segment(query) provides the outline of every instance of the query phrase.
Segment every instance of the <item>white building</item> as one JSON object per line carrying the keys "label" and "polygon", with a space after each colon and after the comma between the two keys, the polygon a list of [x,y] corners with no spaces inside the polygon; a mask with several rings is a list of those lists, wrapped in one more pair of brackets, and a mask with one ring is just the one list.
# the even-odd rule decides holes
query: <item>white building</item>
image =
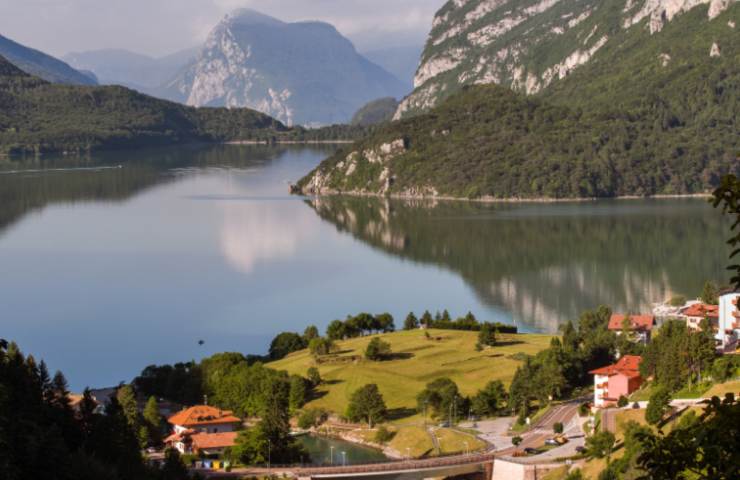
{"label": "white building", "polygon": [[740,336],[740,311],[738,308],[738,302],[740,298],[740,293],[734,292],[726,293],[720,296],[719,315],[719,323],[716,338],[723,351],[734,351],[737,347],[738,339]]}

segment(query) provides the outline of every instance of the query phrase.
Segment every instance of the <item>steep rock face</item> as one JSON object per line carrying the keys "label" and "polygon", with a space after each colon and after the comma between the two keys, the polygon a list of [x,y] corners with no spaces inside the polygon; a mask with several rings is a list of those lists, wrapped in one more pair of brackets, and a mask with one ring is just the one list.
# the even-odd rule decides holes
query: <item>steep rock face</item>
{"label": "steep rock face", "polygon": [[0,55],[25,72],[53,83],[77,85],[97,85],[95,79],[81,72],[76,70],[66,63],[42,52],[22,45],[0,35]]}
{"label": "steep rock face", "polygon": [[268,114],[288,124],[302,124],[313,125],[347,122],[358,108],[373,99],[390,96],[399,97],[406,93],[402,83],[390,74],[358,54],[352,44],[328,24],[317,22],[286,23],[250,10],[240,10],[224,18],[210,34],[197,59],[183,72],[167,85],[166,95],[172,99],[196,106],[250,107]]}
{"label": "steep rock face", "polygon": [[679,15],[701,5],[708,9],[707,20],[713,20],[737,0],[450,0],[437,13],[414,82],[415,91],[401,103],[395,115],[396,119],[428,110],[466,85],[497,83],[528,94],[537,93],[557,79],[562,79],[580,66],[590,61],[597,52],[626,30],[645,28],[652,34],[660,32],[665,25]]}

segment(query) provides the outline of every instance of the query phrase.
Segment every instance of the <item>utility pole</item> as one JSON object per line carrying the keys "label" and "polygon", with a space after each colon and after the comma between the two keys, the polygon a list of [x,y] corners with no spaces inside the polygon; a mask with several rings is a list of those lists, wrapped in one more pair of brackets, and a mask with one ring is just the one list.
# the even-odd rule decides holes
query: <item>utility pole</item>
{"label": "utility pole", "polygon": [[269,475],[271,468],[271,441],[272,440],[268,439],[268,475]]}

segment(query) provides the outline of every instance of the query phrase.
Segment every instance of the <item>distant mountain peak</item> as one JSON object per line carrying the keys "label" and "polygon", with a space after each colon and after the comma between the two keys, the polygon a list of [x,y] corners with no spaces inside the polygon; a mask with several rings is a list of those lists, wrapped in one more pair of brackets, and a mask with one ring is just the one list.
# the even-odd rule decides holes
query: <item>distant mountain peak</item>
{"label": "distant mountain peak", "polygon": [[249,8],[240,8],[226,15],[223,21],[229,23],[236,23],[244,25],[270,25],[274,26],[286,24],[286,23],[278,19]]}
{"label": "distant mountain peak", "polygon": [[195,106],[249,107],[270,115],[289,125],[296,124],[314,126],[348,122],[357,109],[371,100],[387,96],[400,97],[409,91],[400,80],[359,54],[352,43],[338,32],[334,26],[324,22],[284,22],[250,9],[241,9],[228,14],[210,33],[195,60],[166,84],[162,91],[167,98]]}

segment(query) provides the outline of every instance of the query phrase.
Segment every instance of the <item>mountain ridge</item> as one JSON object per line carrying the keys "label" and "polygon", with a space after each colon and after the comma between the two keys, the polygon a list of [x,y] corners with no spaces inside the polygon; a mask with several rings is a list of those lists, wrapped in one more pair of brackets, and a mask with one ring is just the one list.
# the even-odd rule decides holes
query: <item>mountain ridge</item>
{"label": "mountain ridge", "polygon": [[65,62],[40,51],[23,45],[8,38],[0,35],[0,54],[8,61],[27,73],[40,77],[50,82],[77,85],[96,85],[95,80],[81,72],[76,70]]}
{"label": "mountain ridge", "polygon": [[168,82],[161,92],[165,98],[194,106],[217,106],[236,107],[247,106],[271,115],[286,124],[317,125],[347,122],[358,108],[371,100],[388,96],[401,97],[407,92],[402,82],[358,53],[354,46],[331,25],[324,22],[303,22],[287,23],[251,10],[242,10],[228,15],[211,31],[198,56],[184,71]]}
{"label": "mountain ridge", "polygon": [[590,62],[554,82],[538,95],[526,95],[498,85],[466,85],[428,112],[381,127],[369,137],[331,157],[297,183],[296,190],[308,195],[342,193],[414,197],[492,199],[551,199],[694,194],[711,192],[724,173],[740,173],[740,136],[740,60],[740,32],[733,25],[740,15],[740,4],[734,3],[711,21],[706,21],[708,5],[697,7],[674,18],[658,32],[650,33],[647,16],[635,31],[622,31],[620,41],[603,46]]}
{"label": "mountain ridge", "polygon": [[528,94],[540,92],[557,79],[562,79],[588,62],[605,45],[613,43],[623,30],[644,29],[654,34],[682,15],[700,6],[707,8],[706,20],[713,20],[737,0],[449,0],[437,13],[415,77],[414,90],[400,105],[394,117],[398,119],[426,111],[465,85],[497,83]]}

